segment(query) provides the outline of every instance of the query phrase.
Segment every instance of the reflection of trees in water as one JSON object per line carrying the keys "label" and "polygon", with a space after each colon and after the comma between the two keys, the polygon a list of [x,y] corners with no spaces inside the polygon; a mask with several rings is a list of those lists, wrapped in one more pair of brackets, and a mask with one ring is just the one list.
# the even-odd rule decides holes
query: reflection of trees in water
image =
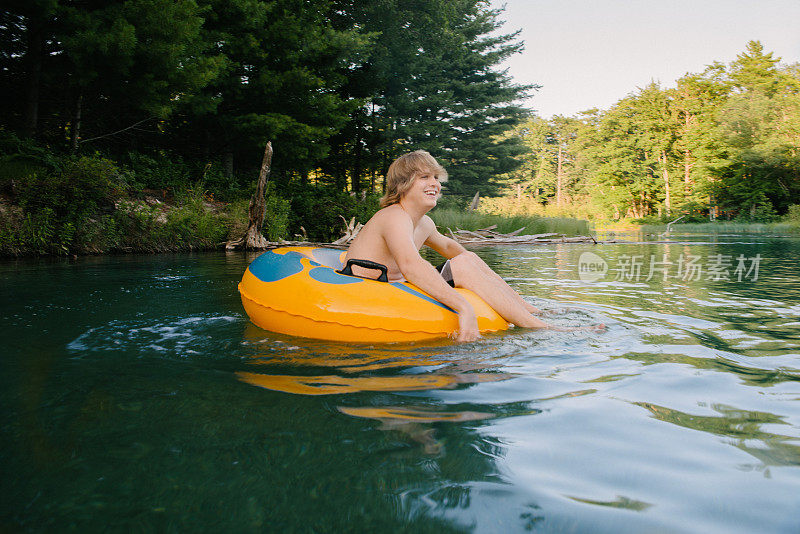
{"label": "reflection of trees in water", "polygon": [[[631,353],[624,354],[618,357],[650,364],[674,363],[692,366],[697,369],[726,372],[735,375],[746,385],[753,386],[769,387],[788,381],[796,382],[800,380],[796,373],[791,373],[784,370],[774,370],[751,367],[719,357],[714,358],[708,357],[697,357],[676,353],[663,353],[659,354],[643,353]],[[710,343],[711,337],[701,336]]]}
{"label": "reflection of trees in water", "polygon": [[731,444],[753,456],[763,464],[755,466],[749,465],[741,467],[765,470],[765,476],[769,476],[767,466],[800,466],[800,446],[791,443],[796,438],[762,431],[762,425],[789,425],[782,417],[764,412],[742,410],[721,404],[715,404],[710,407],[721,416],[702,416],[689,414],[651,403],[637,402],[635,404],[650,411],[656,419],[683,427],[732,438]]}

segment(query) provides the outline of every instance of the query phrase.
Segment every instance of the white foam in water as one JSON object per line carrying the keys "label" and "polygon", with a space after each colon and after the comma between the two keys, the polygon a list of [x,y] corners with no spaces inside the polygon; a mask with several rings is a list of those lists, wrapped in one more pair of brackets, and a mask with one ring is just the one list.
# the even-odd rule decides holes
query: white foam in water
{"label": "white foam in water", "polygon": [[80,357],[88,353],[106,351],[127,351],[137,353],[155,352],[180,356],[203,354],[209,346],[214,344],[215,336],[209,335],[207,329],[242,320],[238,317],[223,315],[213,315],[211,316],[195,316],[176,319],[172,322],[149,325],[135,322],[111,321],[105,325],[89,329],[74,340],[67,344],[66,349],[76,357]]}

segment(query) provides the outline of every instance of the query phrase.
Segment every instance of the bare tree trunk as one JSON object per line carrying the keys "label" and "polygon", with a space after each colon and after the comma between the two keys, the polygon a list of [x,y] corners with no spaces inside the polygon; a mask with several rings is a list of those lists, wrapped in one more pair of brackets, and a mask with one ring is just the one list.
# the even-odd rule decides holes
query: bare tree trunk
{"label": "bare tree trunk", "polygon": [[202,153],[204,162],[208,162],[211,158],[211,154],[212,138],[210,129],[207,126],[204,130],[204,140]]}
{"label": "bare tree trunk", "polygon": [[80,135],[82,108],[82,100],[83,98],[82,91],[79,91],[73,112],[71,127],[71,146],[70,150],[72,154],[76,154],[78,150]]}
{"label": "bare tree trunk", "polygon": [[[688,197],[691,193],[692,188],[691,177],[691,170],[693,166],[691,162],[691,153],[688,147],[684,150],[684,194]],[[685,131],[689,131],[690,119],[689,115],[687,112],[685,120]]]}
{"label": "bare tree trunk", "polygon": [[479,191],[476,191],[476,192],[469,206],[468,207],[468,211],[473,211],[478,208],[480,200],[480,196]]}
{"label": "bare tree trunk", "polygon": [[689,150],[687,149],[684,155],[684,192],[687,197],[691,192],[692,187],[691,178],[691,173],[692,165],[690,161],[691,155]]}
{"label": "bare tree trunk", "polygon": [[266,213],[266,202],[265,198],[266,186],[271,167],[271,161],[273,152],[270,140],[266,145],[260,171],[256,190],[251,199],[249,207],[249,224],[246,233],[241,239],[234,241],[229,241],[226,245],[226,249],[231,249],[242,248],[250,250],[258,250],[267,248],[269,243],[262,234],[263,223]]}
{"label": "bare tree trunk", "polygon": [[665,201],[666,214],[669,216],[671,213],[671,195],[669,175],[667,165],[667,157],[666,153],[662,150],[663,175],[665,186],[665,190],[666,194]]}
{"label": "bare tree trunk", "polygon": [[229,147],[225,149],[224,156],[224,171],[226,178],[230,178],[233,176],[234,158],[233,152],[232,148]]}
{"label": "bare tree trunk", "polygon": [[[359,118],[356,118],[355,125],[354,158],[352,173],[351,177],[352,183],[352,192],[361,193],[362,189],[362,182],[361,178],[362,168],[362,156],[361,127],[361,122]],[[356,117],[358,117],[358,113],[356,113]]]}
{"label": "bare tree trunk", "polygon": [[381,188],[382,194],[386,194],[386,173],[387,175],[389,164],[390,166],[389,156],[386,152],[383,155],[383,162],[381,170],[381,174],[383,178],[381,181],[382,189]]}
{"label": "bare tree trunk", "polygon": [[556,203],[557,207],[560,207],[562,204],[562,164],[563,158],[562,147],[559,142],[558,152],[557,169],[557,180]]}
{"label": "bare tree trunk", "polygon": [[25,115],[24,122],[24,132],[26,136],[31,137],[36,135],[38,127],[38,117],[40,82],[43,59],[44,31],[42,21],[36,19],[35,15],[28,18],[28,49],[26,55],[26,62],[28,65],[28,80]]}

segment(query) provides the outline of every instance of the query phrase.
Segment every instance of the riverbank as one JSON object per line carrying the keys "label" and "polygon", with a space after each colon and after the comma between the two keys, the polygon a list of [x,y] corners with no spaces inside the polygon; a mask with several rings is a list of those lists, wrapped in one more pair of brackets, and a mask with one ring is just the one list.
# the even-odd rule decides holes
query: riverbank
{"label": "riverbank", "polygon": [[[148,166],[124,165],[101,156],[57,157],[36,146],[30,153],[15,153],[0,157],[0,256],[75,255],[117,253],[144,253],[212,250],[223,246],[226,241],[243,236],[248,222],[248,208],[255,184],[226,186],[205,171],[198,175],[191,166],[176,163],[169,167],[154,161]],[[271,241],[296,238],[325,242],[341,236],[341,217],[365,220],[378,208],[377,195],[355,196],[333,188],[283,184],[280,193],[272,182],[266,190],[266,210],[263,234]]]}
{"label": "riverbank", "polygon": [[[74,256],[92,254],[180,252],[221,249],[227,241],[241,237],[247,228],[250,191],[243,188],[238,195],[229,195],[225,202],[216,199],[216,191],[200,181],[187,186],[159,189],[141,187],[134,172],[107,159],[96,157],[83,157],[59,166],[33,165],[29,168],[18,169],[15,176],[0,182],[0,257],[43,256]],[[266,214],[263,233],[271,243],[286,240],[330,243],[344,234],[344,219],[365,223],[379,207],[377,195],[355,195],[322,187],[289,189],[278,195],[270,186],[266,195]],[[577,219],[524,216],[507,217],[443,207],[430,212],[433,219],[445,234],[449,229],[476,230],[497,224],[498,231],[508,233],[522,228],[521,235],[552,233],[574,236],[589,234],[588,222]]]}
{"label": "riverbank", "polygon": [[[717,222],[701,223],[677,224],[671,225],[671,232],[678,233],[741,233],[764,234],[795,235],[800,234],[800,221],[794,221],[763,223],[746,222],[724,221],[715,221]],[[642,225],[641,228],[643,232],[665,232],[668,226],[664,225]]]}
{"label": "riverbank", "polygon": [[[683,224],[677,223],[669,225],[669,233],[710,233],[714,234],[731,233],[789,235],[800,235],[800,220],[794,219],[791,213],[780,221],[764,223],[756,222],[726,221],[718,221],[703,223],[689,223]],[[618,233],[635,232],[641,232],[647,234],[661,234],[667,232],[668,224],[642,224],[634,221],[623,220],[619,221],[593,221],[592,230],[598,232],[614,232]]]}
{"label": "riverbank", "polygon": [[47,204],[33,208],[16,203],[7,196],[0,197],[0,256],[11,257],[51,255],[77,255],[119,253],[148,253],[208,250],[216,248],[230,236],[246,228],[247,204],[240,202],[226,204],[207,201],[185,193],[181,198],[165,201],[149,195],[118,198],[99,208],[91,205],[83,209],[65,210],[55,204]]}
{"label": "riverbank", "polygon": [[428,213],[443,234],[449,229],[456,231],[457,229],[474,231],[496,225],[496,231],[500,233],[510,233],[522,228],[518,235],[554,233],[570,236],[588,235],[590,231],[589,221],[581,219],[561,217],[542,217],[531,215],[515,215],[509,216],[448,208],[437,208]]}

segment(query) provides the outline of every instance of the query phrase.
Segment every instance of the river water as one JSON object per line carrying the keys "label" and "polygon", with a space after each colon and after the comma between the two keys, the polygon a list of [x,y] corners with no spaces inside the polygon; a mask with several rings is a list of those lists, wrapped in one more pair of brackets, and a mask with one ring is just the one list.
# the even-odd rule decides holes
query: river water
{"label": "river water", "polygon": [[244,313],[235,287],[252,256],[205,254],[10,261],[0,263],[0,310],[3,348],[0,360],[0,531],[423,532],[800,532],[800,239],[788,237],[673,235],[668,242],[500,247],[473,249],[530,301],[548,312],[546,320],[563,325],[607,323],[605,333],[509,330],[463,346],[446,341],[412,345],[356,346],[279,336],[253,327]]}

